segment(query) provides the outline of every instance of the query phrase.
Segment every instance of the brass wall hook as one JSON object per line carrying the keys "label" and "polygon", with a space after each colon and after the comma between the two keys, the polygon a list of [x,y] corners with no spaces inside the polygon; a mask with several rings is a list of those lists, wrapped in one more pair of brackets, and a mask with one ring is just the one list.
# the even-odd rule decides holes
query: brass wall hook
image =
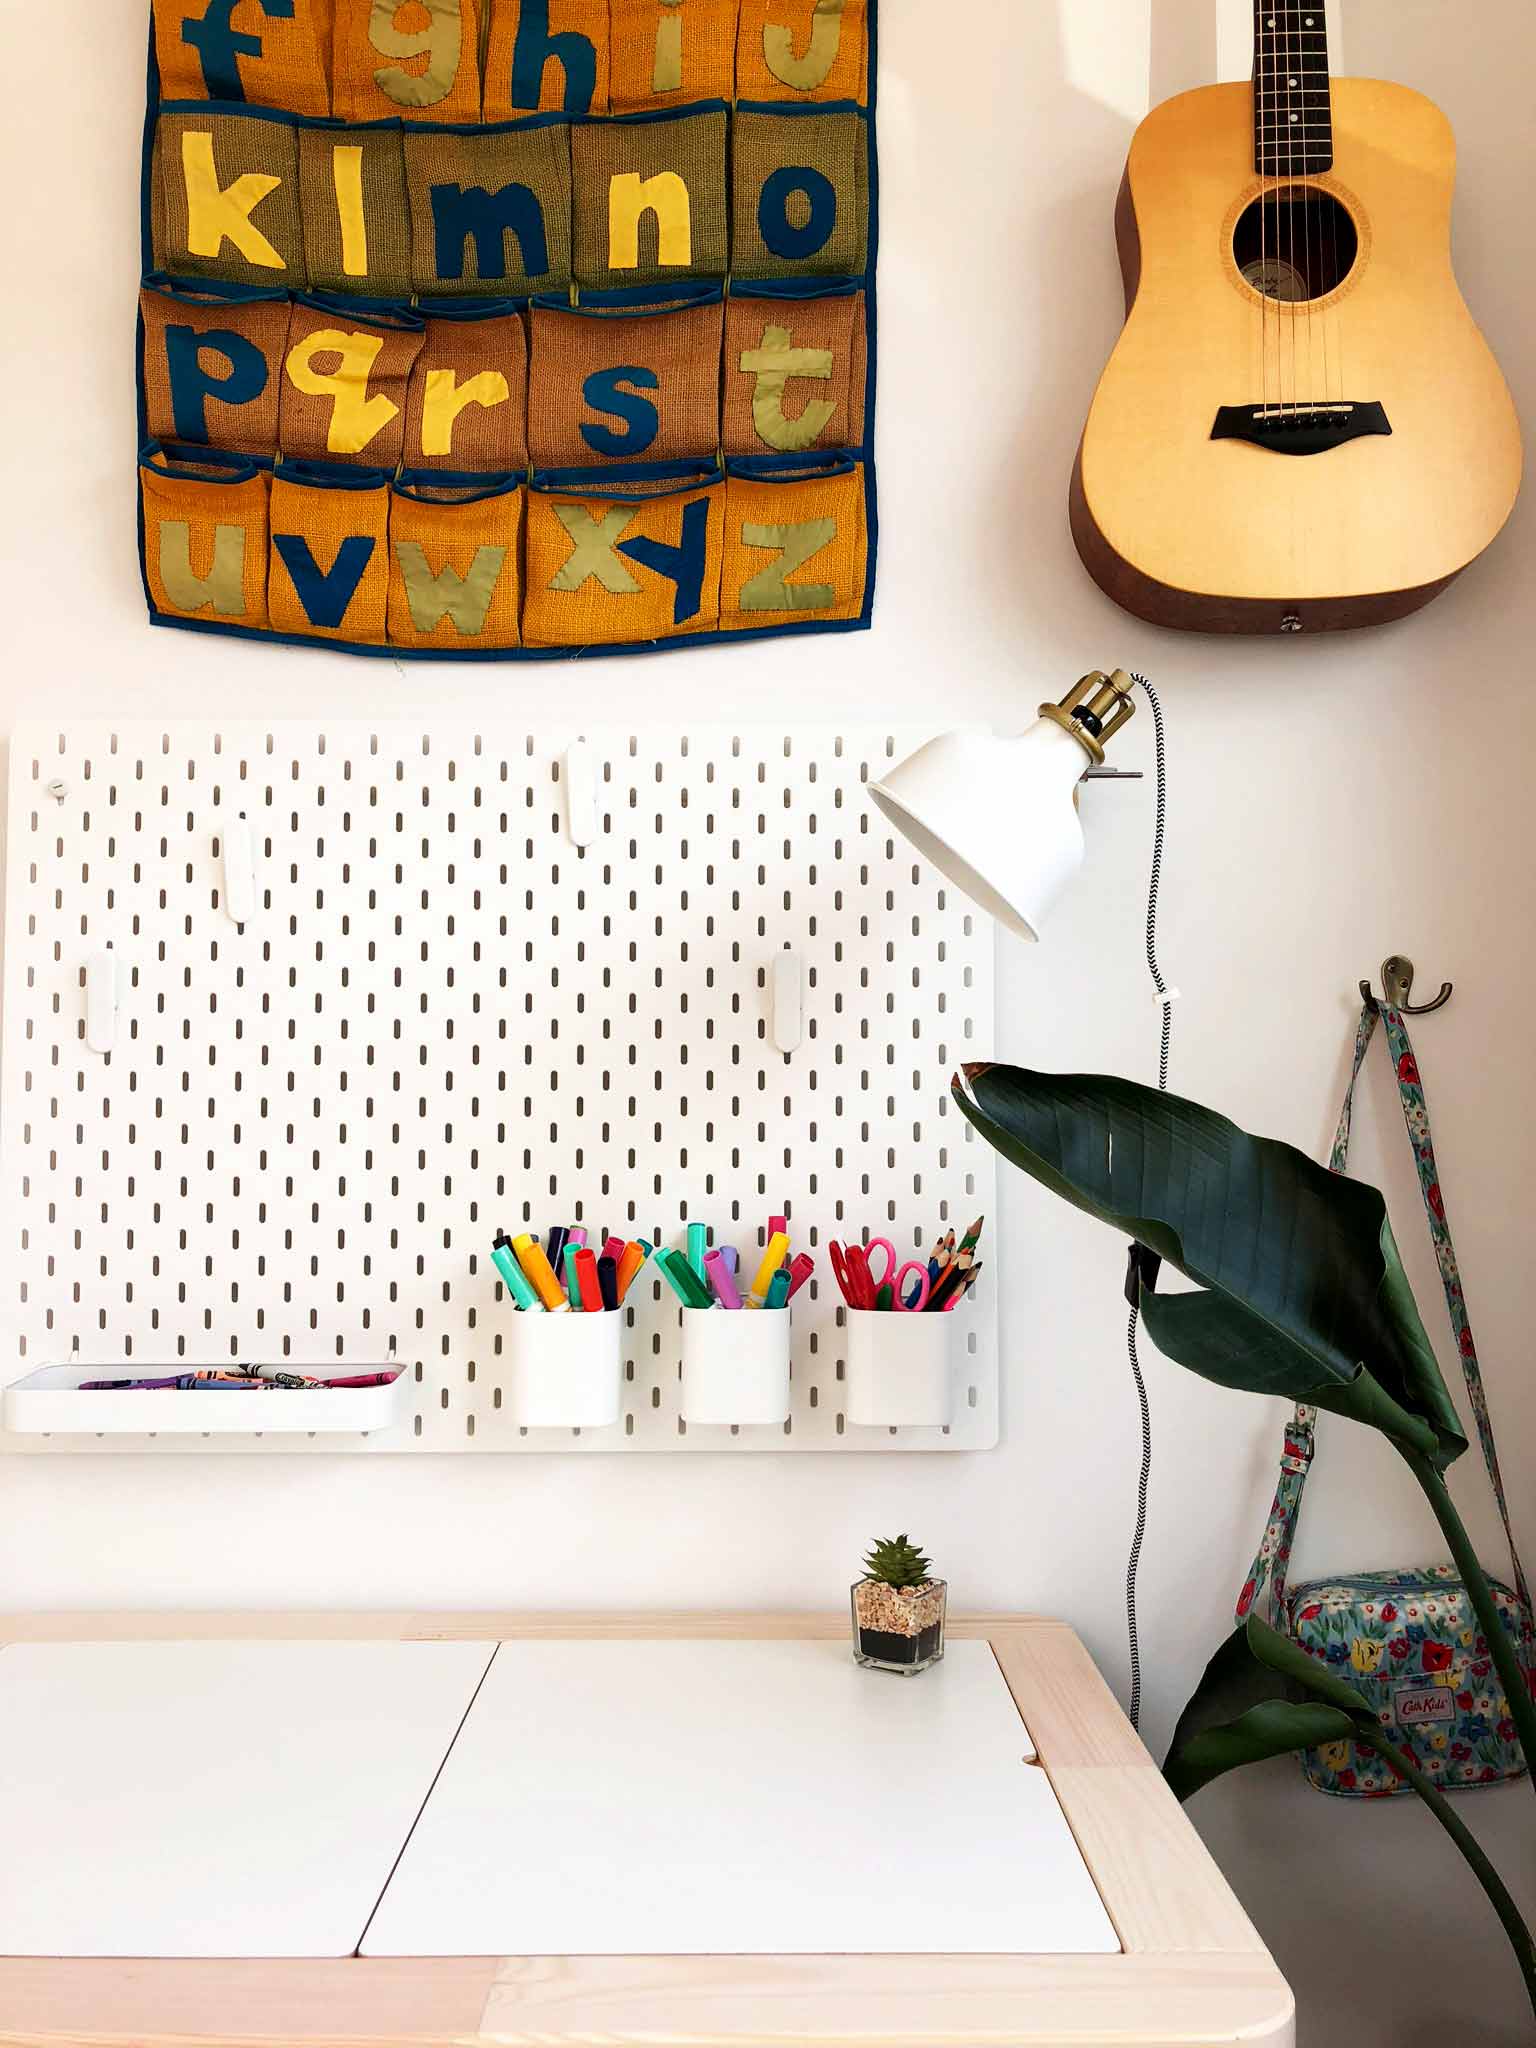
{"label": "brass wall hook", "polygon": [[1363,979],[1358,986],[1363,1000],[1373,1007],[1380,1008],[1383,1003],[1405,1015],[1419,1016],[1437,1010],[1448,1002],[1453,992],[1453,983],[1443,982],[1437,996],[1429,1002],[1415,1006],[1409,1001],[1415,973],[1414,964],[1407,956],[1391,955],[1382,962],[1381,975],[1384,996],[1380,999],[1374,994],[1368,981]]}

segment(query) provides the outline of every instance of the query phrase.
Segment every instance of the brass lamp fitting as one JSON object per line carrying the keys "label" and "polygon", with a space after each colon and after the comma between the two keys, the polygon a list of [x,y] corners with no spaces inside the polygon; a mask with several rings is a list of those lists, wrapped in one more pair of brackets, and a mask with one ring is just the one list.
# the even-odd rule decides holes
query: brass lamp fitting
{"label": "brass lamp fitting", "polygon": [[1041,704],[1038,715],[1055,723],[1073,735],[1096,766],[1103,766],[1105,745],[1135,713],[1133,678],[1121,668],[1110,674],[1097,670],[1084,675],[1058,704]]}

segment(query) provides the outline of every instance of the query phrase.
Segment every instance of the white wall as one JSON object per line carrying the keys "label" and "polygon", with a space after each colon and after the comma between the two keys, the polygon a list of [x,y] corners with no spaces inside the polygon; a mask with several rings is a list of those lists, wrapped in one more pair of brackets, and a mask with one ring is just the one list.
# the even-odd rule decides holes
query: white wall
{"label": "white wall", "polygon": [[[703,695],[744,716],[764,692],[783,716],[955,714],[1015,723],[1089,665],[1144,666],[1162,686],[1171,722],[1173,801],[1163,955],[1179,986],[1173,1081],[1255,1127],[1319,1149],[1340,1087],[1354,982],[1393,949],[1458,982],[1456,1002],[1418,1032],[1484,1365],[1525,1540],[1535,1552],[1536,1407],[1528,1340],[1532,997],[1532,507],[1524,506],[1492,555],[1422,617],[1366,636],[1250,644],[1163,635],[1120,615],[1080,572],[1066,530],[1064,494],[1076,433],[1120,314],[1109,213],[1131,127],[1149,98],[1206,78],[1217,50],[1206,0],[974,0],[963,10],[884,0],[881,452],[886,520],[877,631],[861,638],[585,665],[570,676],[597,721],[622,718],[642,685],[652,717],[678,719]],[[934,1550],[966,1606],[1053,1610],[1073,1619],[1115,1683],[1124,1675],[1121,1590],[1136,1448],[1116,1241],[1010,1176],[1003,1206],[1006,1441],[996,1454],[963,1459],[549,1460],[10,1460],[0,1474],[0,1607],[834,1604],[871,1532],[910,1527]],[[546,672],[409,668],[147,631],[134,560],[132,338],[143,24],[140,5],[53,0],[55,90],[13,94],[0,142],[8,198],[1,552],[11,590],[0,724],[64,703],[77,715],[360,714],[523,716]],[[1521,2040],[1519,1989],[1480,1898],[1419,1812],[1324,1802],[1281,1766],[1209,1791],[1193,1810],[1301,1993],[1306,2047]],[[1481,0],[1475,34],[1453,35],[1447,0],[1352,0],[1351,66],[1404,79],[1442,100],[1463,139],[1457,251],[1463,283],[1529,417],[1536,416],[1536,293],[1528,263],[1536,19],[1525,0]],[[1148,1735],[1154,1749],[1223,1628],[1269,1499],[1280,1414],[1197,1382],[1150,1357],[1158,1445],[1143,1593]],[[1156,1020],[1140,957],[1151,784],[1092,792],[1090,872],[1048,948],[1005,950],[999,1050],[1033,1064],[1155,1074]],[[1340,1424],[1326,1429],[1299,1560],[1301,1571],[1436,1557],[1437,1533],[1391,1460]],[[1385,1177],[1428,1322],[1441,1316],[1384,1061],[1359,1121],[1358,1170]],[[1466,1811],[1536,1907],[1528,1791],[1469,1800]],[[1494,1524],[1471,1458],[1458,1489],[1495,1565]],[[1139,717],[1124,758],[1150,766],[1151,720]],[[1460,1974],[1491,1977],[1458,2023]]]}

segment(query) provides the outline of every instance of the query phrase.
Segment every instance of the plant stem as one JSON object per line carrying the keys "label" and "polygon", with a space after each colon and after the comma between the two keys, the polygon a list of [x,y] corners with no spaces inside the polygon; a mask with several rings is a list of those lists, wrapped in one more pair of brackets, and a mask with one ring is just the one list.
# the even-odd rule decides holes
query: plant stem
{"label": "plant stem", "polygon": [[1492,1660],[1498,1673],[1530,1772],[1532,1787],[1536,1791],[1536,1708],[1514,1644],[1494,1604],[1485,1573],[1451,1499],[1443,1477],[1427,1458],[1399,1444],[1398,1448],[1421,1486],[1451,1549],[1452,1556],[1467,1587]]}
{"label": "plant stem", "polygon": [[1536,1943],[1516,1904],[1481,1847],[1438,1788],[1409,1757],[1371,1728],[1357,1721],[1355,1740],[1377,1752],[1406,1780],[1451,1837],[1487,1895],[1512,1945],[1532,2007],[1536,2010]]}

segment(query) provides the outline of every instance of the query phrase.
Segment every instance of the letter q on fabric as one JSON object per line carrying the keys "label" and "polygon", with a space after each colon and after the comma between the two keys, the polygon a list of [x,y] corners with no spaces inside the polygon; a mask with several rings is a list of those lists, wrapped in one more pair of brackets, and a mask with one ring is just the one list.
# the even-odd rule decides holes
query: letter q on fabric
{"label": "letter q on fabric", "polygon": [[404,660],[535,662],[867,629],[872,625],[878,519],[875,482],[878,0],[150,0],[137,369],[140,569],[152,624]]}

